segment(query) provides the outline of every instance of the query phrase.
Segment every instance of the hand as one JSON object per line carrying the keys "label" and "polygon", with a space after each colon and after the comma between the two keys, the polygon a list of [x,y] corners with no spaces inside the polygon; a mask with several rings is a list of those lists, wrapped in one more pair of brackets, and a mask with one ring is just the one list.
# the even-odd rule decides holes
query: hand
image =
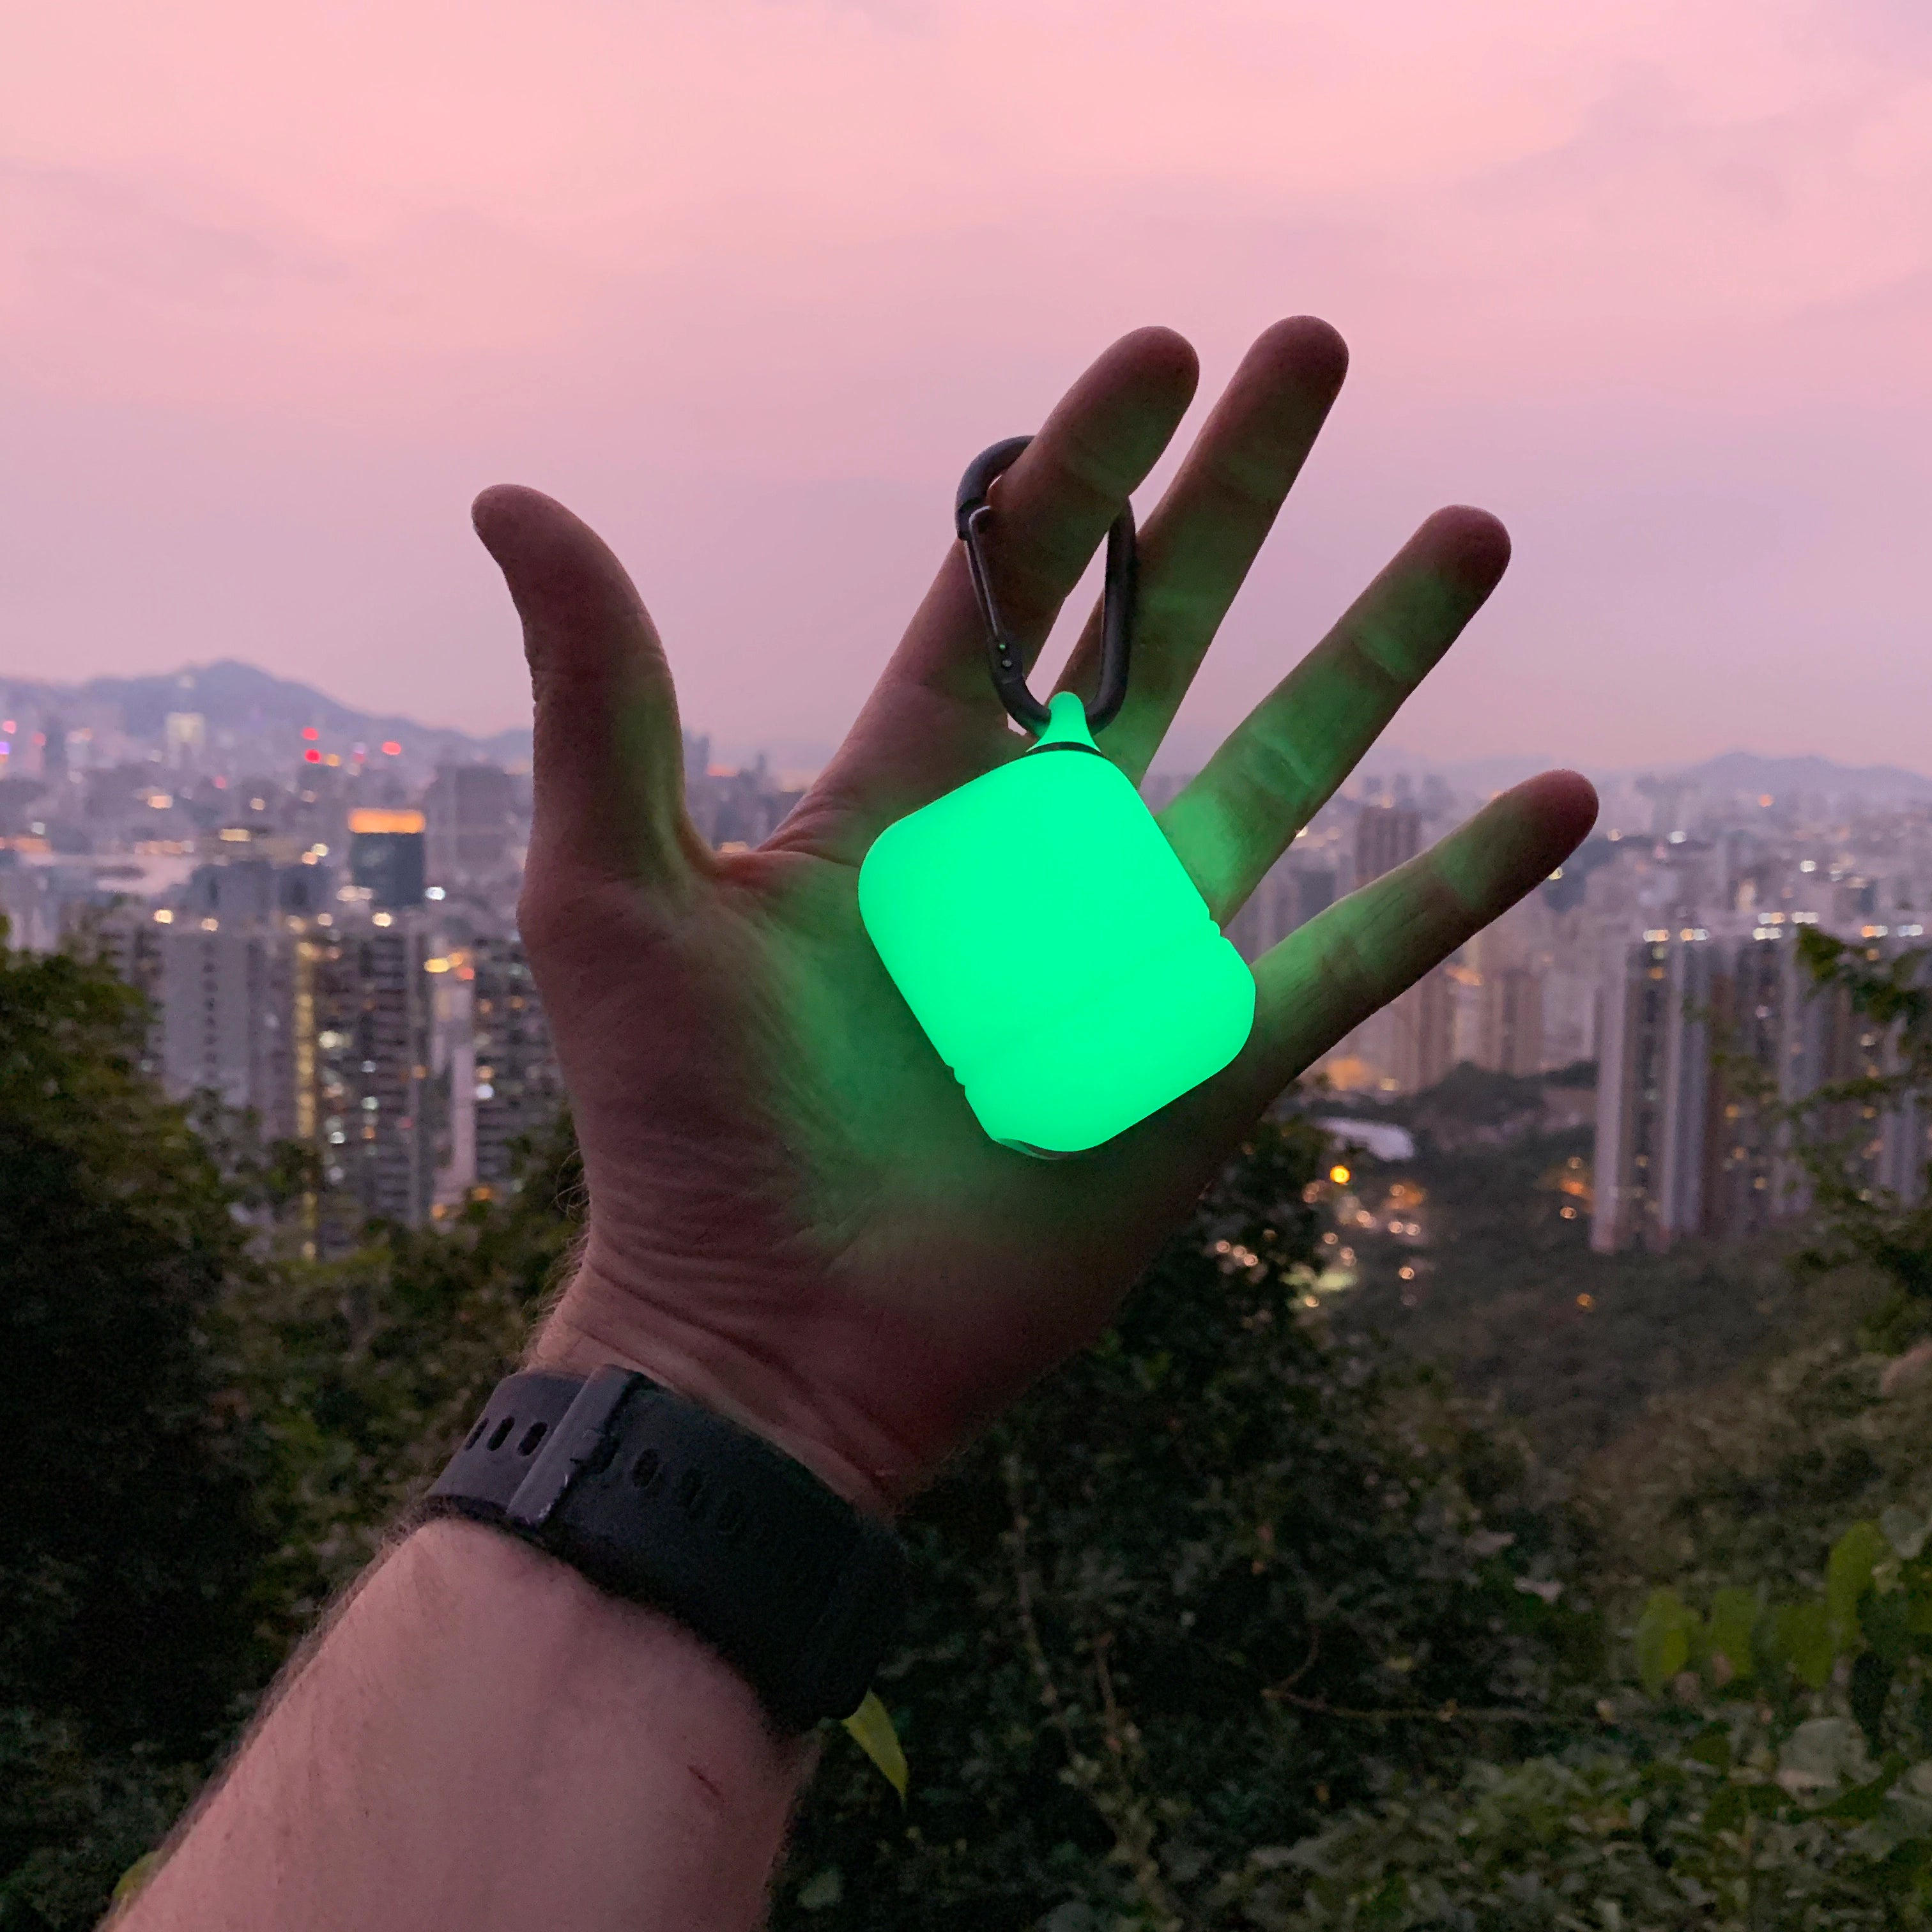
{"label": "hand", "polygon": [[[1302,1068],[1546,876],[1589,829],[1596,802],[1582,778],[1552,772],[1507,793],[1432,850],[1298,928],[1259,962],[1254,1033],[1231,1067],[1102,1149],[1062,1162],[1034,1160],[991,1143],[878,961],[856,909],[858,864],[886,824],[1023,749],[993,694],[963,556],[956,544],[838,754],[776,835],[756,852],[713,854],[684,813],[679,721],[664,654],[622,567],[590,530],[547,497],[506,487],[479,498],[475,518],[521,614],[534,686],[536,812],[520,919],[575,1112],[591,1199],[585,1250],[532,1359],[579,1369],[623,1361],[758,1429],[862,1504],[890,1510],[1042,1371],[1090,1339],[1256,1117]],[[1244,722],[1162,817],[1168,838],[1224,926],[1484,602],[1507,563],[1506,533],[1484,512],[1450,508],[1430,518],[1318,646]],[[1255,344],[1142,534],[1140,616],[1130,698],[1101,748],[1140,780],[1334,400],[1347,352],[1326,324],[1302,318],[1277,324]],[[1181,338],[1148,328],[1117,343],[1074,386],[996,490],[992,564],[1010,622],[1034,651],[1121,505],[1158,458],[1192,397],[1197,364]],[[1098,639],[1090,624],[1065,681],[1085,690]]]}

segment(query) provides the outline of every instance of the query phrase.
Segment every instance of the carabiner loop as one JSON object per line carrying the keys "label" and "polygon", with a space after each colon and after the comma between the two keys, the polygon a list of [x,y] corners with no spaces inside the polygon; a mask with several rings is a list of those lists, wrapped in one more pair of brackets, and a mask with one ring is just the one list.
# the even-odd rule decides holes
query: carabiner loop
{"label": "carabiner loop", "polygon": [[[992,484],[1028,446],[1032,438],[1022,436],[999,442],[982,453],[966,470],[956,499],[956,531],[965,550],[971,580],[987,634],[990,670],[995,689],[1009,714],[1024,729],[1037,736],[1049,722],[1050,711],[1033,695],[1028,685],[1023,652],[1006,629],[998,608],[982,548],[983,526],[993,512],[988,500]],[[1115,718],[1126,698],[1137,592],[1137,551],[1132,508],[1127,504],[1110,527],[1107,540],[1099,689],[1085,708],[1088,730],[1096,734]]]}

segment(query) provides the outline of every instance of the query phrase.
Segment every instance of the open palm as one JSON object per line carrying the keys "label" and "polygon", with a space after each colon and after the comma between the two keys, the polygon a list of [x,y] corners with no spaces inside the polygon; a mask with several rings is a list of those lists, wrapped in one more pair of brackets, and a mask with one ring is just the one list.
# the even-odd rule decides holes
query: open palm
{"label": "open palm", "polygon": [[[993,1144],[886,976],[858,919],[858,864],[886,825],[1024,749],[992,691],[964,556],[956,546],[839,753],[776,835],[756,852],[713,854],[686,817],[676,701],[660,643],[621,566],[569,512],[533,491],[502,488],[479,498],[476,518],[522,614],[536,694],[536,815],[520,918],[574,1107],[591,1194],[586,1246],[535,1358],[573,1368],[621,1360],[754,1426],[856,1500],[890,1508],[1040,1372],[1090,1338],[1255,1118],[1298,1071],[1545,877],[1588,830],[1595,800],[1582,778],[1552,772],[1504,794],[1441,844],[1304,925],[1259,962],[1255,1030],[1232,1066],[1102,1148],[1042,1162]],[[1437,512],[1162,814],[1163,829],[1223,925],[1482,604],[1508,561],[1507,536],[1484,512]],[[1139,616],[1129,698],[1100,747],[1136,782],[1143,776],[1340,388],[1346,351],[1326,324],[1302,318],[1276,325],[1251,350],[1142,533]],[[1193,352],[1171,332],[1149,328],[1117,343],[1076,384],[995,490],[991,559],[1009,621],[1033,652],[1130,493],[1158,459],[1193,395]],[[1090,624],[1064,681],[1088,688],[1098,638]],[[1023,1015],[1025,987],[999,989]]]}

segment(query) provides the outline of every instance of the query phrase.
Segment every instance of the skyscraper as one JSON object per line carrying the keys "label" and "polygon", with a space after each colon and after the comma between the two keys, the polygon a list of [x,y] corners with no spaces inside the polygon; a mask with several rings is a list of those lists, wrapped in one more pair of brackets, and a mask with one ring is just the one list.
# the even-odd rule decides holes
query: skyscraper
{"label": "skyscraper", "polygon": [[[1593,1247],[1608,1252],[1641,1244],[1660,1251],[1687,1234],[1737,1239],[1803,1207],[1803,1174],[1762,1103],[1800,1101],[1825,1086],[1883,1071],[1889,1049],[1882,1029],[1856,1013],[1843,988],[1816,986],[1797,956],[1795,925],[1778,916],[1742,934],[1715,936],[1706,928],[1655,928],[1628,950],[1606,984],[1599,1081]],[[1886,1112],[1846,1102],[1816,1124],[1831,1136],[1862,1137],[1854,1156],[1872,1181],[1912,1201],[1923,1193],[1927,1134],[1916,1106]]]}
{"label": "skyscraper", "polygon": [[1420,848],[1421,820],[1419,812],[1409,806],[1399,805],[1366,805],[1360,808],[1356,823],[1356,884],[1358,887],[1394,869],[1416,856]]}
{"label": "skyscraper", "polygon": [[434,882],[446,885],[494,879],[511,866],[516,788],[509,773],[497,766],[479,764],[442,766],[425,795],[428,872]]}
{"label": "skyscraper", "polygon": [[178,1098],[209,1094],[226,1108],[255,1114],[264,1139],[287,1138],[296,1132],[292,944],[289,933],[268,922],[208,917],[178,919],[163,929],[159,982],[160,1071],[166,1090]]}
{"label": "skyscraper", "polygon": [[352,884],[368,890],[370,904],[378,909],[395,910],[421,906],[424,902],[426,885],[425,815],[416,810],[361,808],[348,814]]}
{"label": "skyscraper", "polygon": [[427,961],[434,956],[434,942],[417,914],[376,915],[392,922],[313,931],[305,936],[300,998],[314,1043],[306,1070],[314,1096],[308,1107],[326,1186],[352,1200],[363,1214],[416,1226],[427,1217],[433,1202],[446,1124],[447,1084],[432,1078],[434,1010]]}
{"label": "skyscraper", "polygon": [[520,941],[514,934],[478,938],[466,950],[475,976],[471,982],[475,1088],[476,1179],[482,1184],[500,1187],[513,1174],[517,1142],[548,1129],[562,1104],[562,1083],[547,1024]]}

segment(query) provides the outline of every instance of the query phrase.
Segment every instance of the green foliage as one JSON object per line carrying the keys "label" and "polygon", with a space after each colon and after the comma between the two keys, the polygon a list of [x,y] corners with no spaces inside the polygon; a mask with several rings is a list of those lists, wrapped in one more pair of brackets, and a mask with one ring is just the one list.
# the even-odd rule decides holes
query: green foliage
{"label": "green foliage", "polygon": [[64,956],[37,957],[0,949],[0,1408],[15,1424],[0,1484],[0,1927],[74,1923],[68,1903],[118,1870],[232,1720],[236,1692],[269,1662],[255,1625],[254,1586],[266,1536],[242,1466],[244,1433],[209,1336],[223,1301],[249,1270],[228,1193],[181,1109],[163,1102],[137,1071],[141,1003],[104,970]]}
{"label": "green foliage", "polygon": [[1257,1847],[1220,1879],[1214,1923],[1258,1928],[1572,1928],[1598,1927],[1785,1928],[1888,1927],[1924,1922],[1932,1893],[1932,1566],[1918,1556],[1925,1525],[1898,1512],[1892,1535],[1872,1522],[1854,1523],[1830,1549],[1822,1594],[1780,1603],[1726,1588],[1702,1616],[1668,1589],[1653,1592],[1634,1634],[1642,1688],[1605,1700],[1601,1736],[1512,1764],[1472,1760],[1450,1780],[1405,1780],[1378,1807],[1356,1807],[1294,1845]]}
{"label": "green foliage", "polygon": [[1364,1345],[1328,1339],[1304,1302],[1318,1213],[1302,1197],[1324,1162],[1320,1138],[1300,1126],[1263,1130],[1138,1288],[1113,1333],[1042,1386],[964,1456],[912,1514],[914,1611],[906,1646],[880,1684],[910,1762],[910,1789],[904,1808],[858,1752],[838,1739],[804,1804],[775,1923],[804,1926],[835,1901],[841,1926],[959,1928],[1126,1923],[1233,1924],[1213,1901],[1256,1846],[1293,1843],[1334,1805],[1368,1800],[1397,1778],[1450,1774],[1474,1743],[1505,1750],[1595,1720],[1568,1681],[1598,1662],[1597,1623],[1555,1580],[1568,1556],[1562,1516],[1526,1505],[1520,1463],[1466,1426],[1443,1388]]}
{"label": "green foliage", "polygon": [[[1739,1368],[1800,1318],[1808,1291],[1790,1277],[1786,1238],[1731,1246],[1687,1242],[1666,1254],[1598,1254],[1589,1250],[1588,1210],[1560,1188],[1592,1155],[1589,1131],[1528,1133],[1498,1145],[1424,1146],[1411,1162],[1358,1165],[1358,1188],[1371,1201],[1399,1181],[1422,1190],[1423,1246],[1367,1232],[1354,1236],[1361,1284],[1342,1301],[1336,1318],[1354,1332],[1384,1335],[1409,1354],[1444,1364],[1468,1394],[1492,1400],[1528,1432],[1541,1457],[1558,1467],[1577,1466],[1619,1438],[1658,1398],[1702,1388]],[[1442,1088],[1415,1105],[1442,1106]]]}
{"label": "green foliage", "polygon": [[1798,953],[1822,998],[1841,1002],[1851,1016],[1874,1030],[1860,1070],[1829,1082],[1796,1102],[1778,1102],[1767,1072],[1732,1059],[1726,1065],[1757,1081],[1757,1102],[1768,1122],[1784,1130],[1804,1166],[1813,1238],[1800,1261],[1811,1272],[1826,1272],[1857,1262],[1874,1272],[1890,1291],[1867,1325],[1874,1345],[1896,1351],[1932,1333],[1932,1188],[1914,1202],[1875,1183],[1868,1154],[1874,1124],[1882,1113],[1932,1097],[1932,989],[1925,986],[1927,950],[1912,948],[1888,956],[1883,948],[1845,940],[1808,926],[1798,929]]}
{"label": "green foliage", "polygon": [[[1897,1506],[1922,1510],[1932,1502],[1932,1376],[1907,1380],[1882,1394],[1886,1364],[1847,1336],[1827,1335],[1760,1362],[1716,1386],[1658,1401],[1643,1423],[1588,1467],[1578,1500],[1594,1528],[1598,1571],[1613,1593],[1662,1583],[1701,1599],[1725,1586],[1823,1586],[1819,1563],[1839,1525]],[[1868,1304],[1855,1282],[1821,1285],[1849,1322]]]}
{"label": "green foliage", "polygon": [[[1360,1322],[1333,1333],[1308,1292],[1327,1212],[1322,1138],[1299,1124],[1260,1130],[1136,1290],[1115,1330],[1040,1387],[951,1468],[910,1514],[913,1620],[877,1688],[908,1760],[903,1802],[852,1740],[830,1728],[774,1906],[779,1928],[1128,1928],[1894,1927],[1925,1919],[1932,1839],[1932,1374],[1885,1389],[1870,1338],[1910,1337],[1931,1225],[1870,1194],[1820,1186],[1818,1252],[1858,1256],[1865,1271],[1788,1283],[1774,1250],[1592,1256],[1568,1190],[1582,1140],[1517,1130],[1536,1084],[1463,1078],[1456,1103],[1493,1144],[1422,1154],[1432,1243],[1412,1307],[1396,1270],[1416,1250],[1361,1235]],[[304,1262],[267,1223],[313,1177],[212,1117],[195,1125],[138,1078],[131,997],[89,967],[0,958],[0,1375],[18,1410],[71,1414],[95,1514],[62,1512],[72,1474],[50,1460],[1,1471],[0,1932],[80,1932],[104,1907],[114,1877],[154,1843],[289,1646],[368,1556],[520,1344],[574,1241],[581,1184],[567,1126],[532,1154],[523,1187],[421,1234],[377,1228],[344,1260]],[[1589,1462],[1576,1510],[1557,1504],[1536,1464],[1475,1423],[1450,1386],[1370,1337],[1384,1323],[1503,1397],[1564,1460]],[[1822,963],[1901,1037],[1926,1024],[1916,986],[1843,950]]]}
{"label": "green foliage", "polygon": [[281,1150],[254,1148],[241,1124],[166,1103],[137,1067],[146,1015],[137,997],[94,963],[0,950],[0,1411],[29,1422],[0,1466],[0,1929],[26,1932],[92,1925],[118,1874],[157,1841],[322,1603],[368,1559],[400,1502],[428,1474],[462,1417],[500,1374],[575,1229],[570,1208],[581,1186],[567,1127],[537,1154],[524,1188],[500,1203],[478,1202],[434,1234],[377,1229],[352,1260],[324,1265],[292,1260],[251,1237],[250,1213],[301,1186]]}
{"label": "green foliage", "polygon": [[475,1199],[447,1222],[420,1232],[377,1223],[355,1252],[325,1263],[284,1257],[242,1284],[226,1304],[222,1336],[238,1402],[252,1426],[250,1480],[278,1542],[259,1582],[265,1610],[284,1647],[374,1554],[398,1510],[430,1480],[454,1441],[523,1346],[534,1318],[578,1237],[584,1189],[574,1137],[566,1118],[526,1155],[520,1182],[499,1200]]}

